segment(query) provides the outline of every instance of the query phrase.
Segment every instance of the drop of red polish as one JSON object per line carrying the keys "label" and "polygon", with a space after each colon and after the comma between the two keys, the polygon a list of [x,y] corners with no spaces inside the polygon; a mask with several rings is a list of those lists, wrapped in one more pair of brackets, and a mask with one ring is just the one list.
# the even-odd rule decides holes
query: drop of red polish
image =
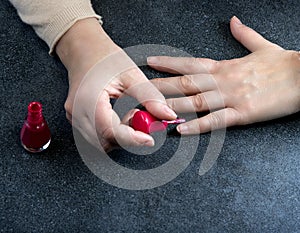
{"label": "drop of red polish", "polygon": [[20,137],[22,146],[28,151],[33,153],[40,152],[44,150],[49,146],[51,139],[51,134],[49,128],[45,119],[42,113],[42,104],[38,102],[31,102],[28,106],[28,113],[21,130]]}

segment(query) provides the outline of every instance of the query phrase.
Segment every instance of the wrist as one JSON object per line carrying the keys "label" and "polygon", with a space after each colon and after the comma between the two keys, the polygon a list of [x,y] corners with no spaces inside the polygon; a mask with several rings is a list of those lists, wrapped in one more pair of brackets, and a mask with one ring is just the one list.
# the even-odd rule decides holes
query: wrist
{"label": "wrist", "polygon": [[109,37],[105,32],[99,23],[96,18],[89,18],[80,20],[73,25],[63,36],[59,41],[55,49],[56,52],[62,62],[68,71],[69,75],[69,79],[76,77],[83,77],[88,70],[97,62],[110,54],[120,50],[120,49]]}
{"label": "wrist", "polygon": [[296,67],[297,67],[296,70],[296,77],[299,90],[299,94],[300,92],[300,51],[296,51],[298,52],[293,52],[295,53]]}
{"label": "wrist", "polygon": [[296,82],[296,86],[298,89],[298,99],[296,100],[298,104],[298,111],[300,111],[300,51],[293,51],[295,63],[296,63],[296,70],[295,74]]}

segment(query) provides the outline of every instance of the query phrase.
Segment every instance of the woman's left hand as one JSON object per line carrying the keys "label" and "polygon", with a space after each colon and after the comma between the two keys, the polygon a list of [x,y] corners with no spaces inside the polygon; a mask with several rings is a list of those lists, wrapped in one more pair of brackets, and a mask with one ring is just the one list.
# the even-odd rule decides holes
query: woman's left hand
{"label": "woman's left hand", "polygon": [[241,58],[229,60],[217,61],[209,59],[193,58],[155,57],[148,58],[148,64],[152,67],[158,70],[183,75],[176,77],[155,79],[151,82],[165,95],[184,94],[185,97],[168,99],[167,102],[175,112],[191,112],[212,111],[204,117],[202,117],[177,126],[177,130],[182,134],[194,134],[207,132],[212,130],[231,126],[248,124],[277,118],[298,112],[300,109],[300,52],[285,50],[277,45],[268,41],[252,29],[244,25],[234,16],[230,23],[231,31],[234,37],[248,49],[253,53]]}

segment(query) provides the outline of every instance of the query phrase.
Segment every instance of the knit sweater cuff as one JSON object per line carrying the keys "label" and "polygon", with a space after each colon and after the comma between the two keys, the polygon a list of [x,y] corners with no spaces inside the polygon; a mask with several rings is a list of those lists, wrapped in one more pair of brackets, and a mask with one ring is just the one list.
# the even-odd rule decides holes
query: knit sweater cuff
{"label": "knit sweater cuff", "polygon": [[53,54],[56,45],[60,38],[78,21],[82,19],[94,17],[98,19],[101,24],[102,24],[101,16],[97,15],[90,4],[86,4],[80,3],[81,4],[71,6],[64,9],[56,15],[55,15],[46,28],[42,36],[48,45],[50,49],[49,54]]}

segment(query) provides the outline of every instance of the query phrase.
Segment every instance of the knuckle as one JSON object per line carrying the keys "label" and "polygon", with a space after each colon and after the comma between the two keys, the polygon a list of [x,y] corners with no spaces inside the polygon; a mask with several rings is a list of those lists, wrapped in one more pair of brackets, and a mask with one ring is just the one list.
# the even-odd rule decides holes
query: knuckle
{"label": "knuckle", "polygon": [[226,114],[224,118],[225,120],[225,122],[227,122],[225,126],[224,127],[226,126],[241,125],[242,121],[242,116],[240,112],[235,109],[231,108],[227,108]]}
{"label": "knuckle", "polygon": [[187,69],[185,70],[191,71],[189,70],[193,70],[196,68],[199,63],[199,59],[194,57],[187,59],[186,62],[185,66]]}
{"label": "knuckle", "polygon": [[218,61],[206,58],[199,58],[199,64],[202,64],[203,68],[206,72],[211,74],[215,73],[219,70],[220,66],[221,63],[222,65],[222,62],[220,61]]}
{"label": "knuckle", "polygon": [[72,114],[72,104],[68,101],[67,100],[64,104],[64,108],[67,114]]}
{"label": "knuckle", "polygon": [[179,79],[179,84],[182,88],[184,91],[188,91],[192,89],[193,87],[193,83],[192,78],[193,80],[192,76],[188,75],[183,75],[185,76],[181,76]]}
{"label": "knuckle", "polygon": [[225,123],[224,119],[220,116],[220,114],[215,113],[211,113],[209,119],[208,117],[211,130],[219,129],[225,127]]}
{"label": "knuckle", "polygon": [[103,140],[107,141],[111,141],[114,137],[113,129],[111,127],[107,127],[107,128],[100,132],[100,138]]}
{"label": "knuckle", "polygon": [[252,117],[254,114],[255,116],[258,109],[257,107],[258,103],[254,101],[248,101],[245,105],[243,109],[242,116],[241,114],[240,120],[240,124],[253,123],[254,123]]}
{"label": "knuckle", "polygon": [[252,122],[249,112],[243,112],[245,113],[241,113],[239,116],[239,117],[236,122],[237,122],[238,125],[244,125],[252,123],[255,123],[253,122]]}
{"label": "knuckle", "polygon": [[240,67],[238,67],[235,65],[229,65],[228,64],[227,71],[224,76],[224,79],[229,81],[232,82],[236,83],[240,82],[243,83],[245,79],[246,76],[247,78],[248,73],[240,71]]}
{"label": "knuckle", "polygon": [[300,63],[300,51],[289,51],[291,55],[290,54],[292,62],[293,62],[297,65],[296,66],[298,69],[299,71]]}
{"label": "knuckle", "polygon": [[159,91],[161,89],[162,81],[163,83],[163,78],[154,78],[156,79],[152,79],[151,82]]}
{"label": "knuckle", "polygon": [[221,66],[222,63],[219,61],[213,61],[208,69],[208,72],[212,74],[217,72]]}
{"label": "knuckle", "polygon": [[202,125],[199,119],[196,121],[196,126],[197,132],[201,133],[202,131]]}
{"label": "knuckle", "polygon": [[195,95],[192,99],[193,103],[193,105],[196,111],[199,111],[203,109],[204,107],[205,101],[202,95],[200,94]]}
{"label": "knuckle", "polygon": [[166,100],[168,107],[170,107],[172,109],[176,110],[176,102],[174,98],[171,98]]}
{"label": "knuckle", "polygon": [[201,60],[201,58],[195,57],[193,57],[192,60],[192,64],[197,65],[198,65]]}

